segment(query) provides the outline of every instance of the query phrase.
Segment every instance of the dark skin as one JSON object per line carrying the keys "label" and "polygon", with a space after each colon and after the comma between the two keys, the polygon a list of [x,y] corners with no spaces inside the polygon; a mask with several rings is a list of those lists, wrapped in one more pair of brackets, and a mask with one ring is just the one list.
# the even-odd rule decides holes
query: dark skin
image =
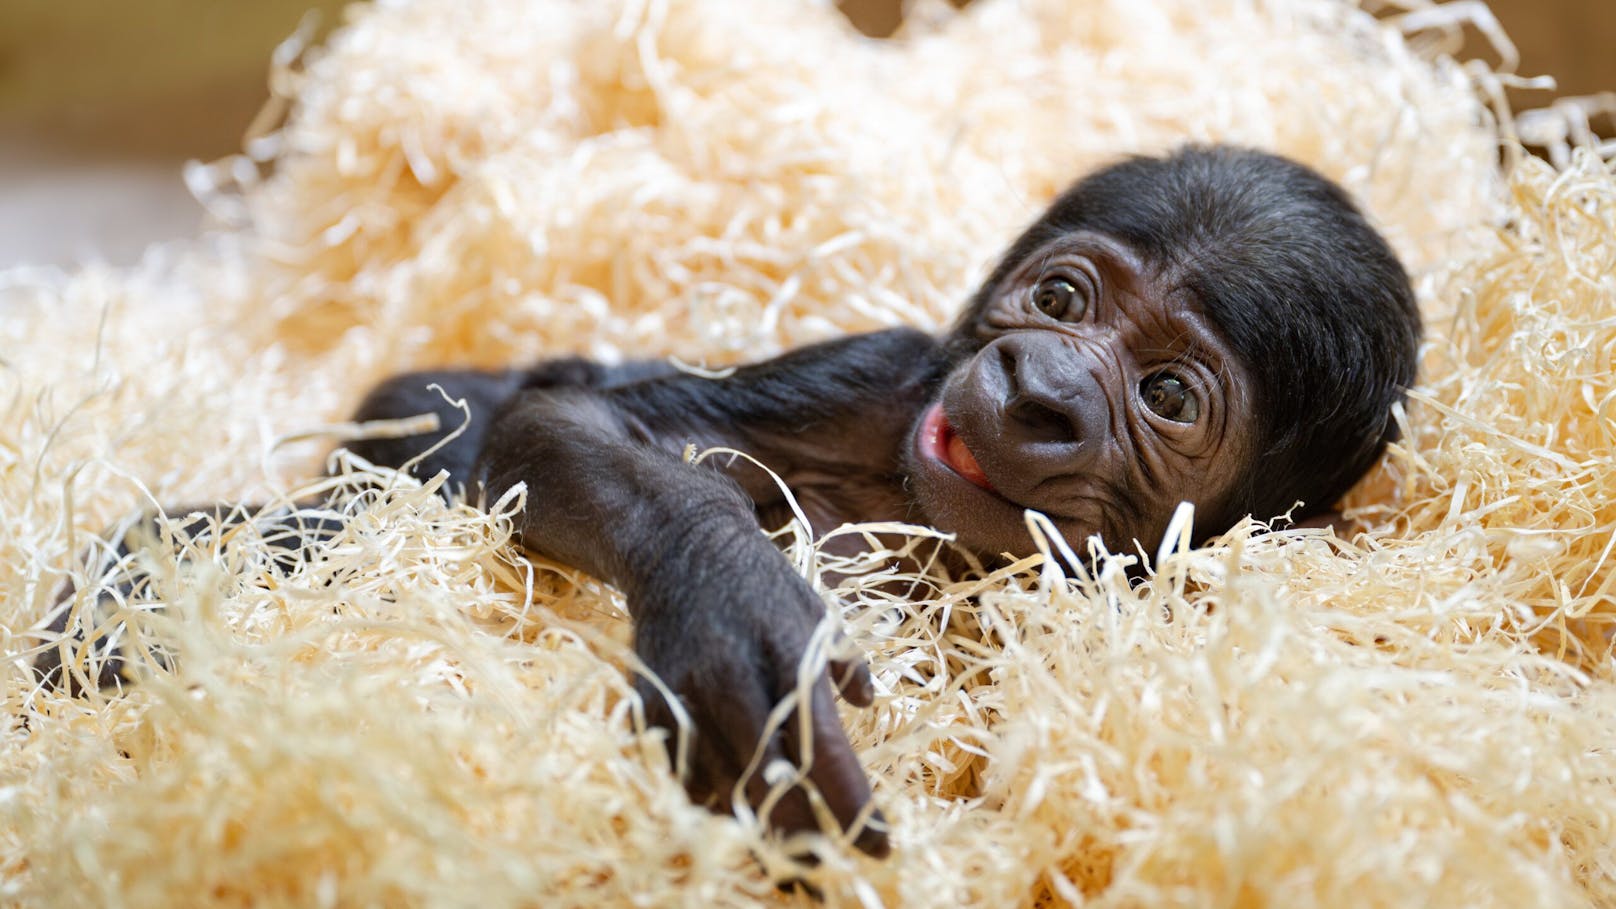
{"label": "dark skin", "polygon": [[[1411,380],[1419,320],[1402,266],[1339,190],[1311,171],[1274,156],[1232,149],[1191,148],[1162,159],[1133,159],[1081,180],[1014,243],[950,331],[938,337],[905,328],[829,341],[708,379],[646,361],[611,367],[580,360],[550,361],[525,370],[420,372],[390,379],[370,393],[355,417],[362,421],[438,413],[442,432],[352,444],[369,461],[438,475],[491,503],[521,483],[528,494],[517,528],[523,547],[606,580],[625,593],[638,655],[691,721],[685,783],[692,796],[724,810],[737,792],[780,832],[819,830],[815,800],[861,850],[883,856],[890,846],[868,782],[833,709],[833,689],[857,707],[873,701],[869,670],[851,648],[836,649],[807,694],[806,712],[771,730],[768,713],[791,692],[827,605],[761,531],[789,520],[787,501],[773,479],[746,460],[721,456],[691,463],[685,449],[736,448],[768,466],[791,490],[817,533],[851,522],[902,521],[937,526],[985,561],[1033,551],[1025,511],[1046,514],[1070,542],[1098,536],[1113,551],[1156,547],[1181,501],[1196,505],[1198,539],[1220,533],[1246,514],[1311,516],[1328,510],[1396,434],[1388,414]],[[676,713],[656,685],[641,677],[636,683],[653,725],[677,731]],[[797,781],[773,804],[758,768],[780,759],[803,769]],[[460,436],[422,457],[465,417],[444,396],[466,400],[472,419]]]}

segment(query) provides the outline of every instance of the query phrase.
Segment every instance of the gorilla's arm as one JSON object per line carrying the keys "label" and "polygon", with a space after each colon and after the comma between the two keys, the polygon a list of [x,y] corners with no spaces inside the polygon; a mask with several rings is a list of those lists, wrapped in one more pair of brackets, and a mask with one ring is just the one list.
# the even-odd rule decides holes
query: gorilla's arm
{"label": "gorilla's arm", "polygon": [[[636,652],[680,702],[694,724],[686,783],[694,795],[727,804],[738,781],[746,801],[761,809],[768,789],[760,770],[781,758],[805,768],[807,780],[844,830],[858,823],[871,795],[868,782],[837,720],[826,673],[812,683],[807,724],[795,714],[772,736],[766,726],[772,707],[797,688],[798,667],[827,608],[816,593],[760,531],[756,513],[780,495],[761,470],[688,463],[680,454],[687,445],[737,447],[791,479],[794,471],[830,469],[835,461],[848,470],[883,470],[907,432],[938,353],[935,340],[917,331],[895,331],[842,339],[741,369],[719,380],[681,374],[607,389],[571,386],[520,391],[491,419],[476,472],[486,501],[495,501],[518,483],[527,485],[527,505],[519,520],[520,539],[528,549],[601,577],[624,591],[634,623]],[[771,826],[786,832],[819,828],[803,786],[788,791],[766,816]],[[867,669],[856,657],[829,665],[844,697],[862,707],[873,697]],[[643,678],[637,683],[655,723],[674,730],[674,714],[653,685]],[[876,813],[856,840],[864,851],[882,855],[888,847]]]}

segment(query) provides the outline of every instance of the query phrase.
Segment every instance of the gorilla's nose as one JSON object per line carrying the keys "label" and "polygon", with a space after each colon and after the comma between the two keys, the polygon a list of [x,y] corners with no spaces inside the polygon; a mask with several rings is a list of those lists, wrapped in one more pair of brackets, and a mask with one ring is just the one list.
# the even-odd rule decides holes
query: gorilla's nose
{"label": "gorilla's nose", "polygon": [[1069,442],[1077,440],[1077,433],[1069,417],[1048,402],[1048,397],[1034,392],[1020,391],[1005,406],[1006,414],[1036,440],[1052,442]]}
{"label": "gorilla's nose", "polygon": [[1009,428],[1019,429],[1024,441],[1065,446],[1079,445],[1103,427],[1104,416],[1096,411],[1103,409],[1103,397],[1086,370],[1073,368],[1074,353],[1061,339],[1046,332],[1024,332],[995,339],[1005,376],[1007,395],[1002,406]]}

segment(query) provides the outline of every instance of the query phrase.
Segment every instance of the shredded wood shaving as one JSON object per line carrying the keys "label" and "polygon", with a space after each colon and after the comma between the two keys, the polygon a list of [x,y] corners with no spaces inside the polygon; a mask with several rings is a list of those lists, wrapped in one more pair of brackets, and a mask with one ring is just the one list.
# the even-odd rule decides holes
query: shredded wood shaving
{"label": "shredded wood shaving", "polygon": [[[1616,906],[1616,470],[1616,176],[1597,152],[1561,146],[1554,166],[1521,155],[1494,101],[1509,76],[1444,57],[1443,31],[1492,20],[1478,2],[1388,21],[1328,0],[984,0],[963,13],[920,3],[895,41],[860,39],[827,3],[722,0],[405,0],[357,7],[327,45],[277,56],[277,105],[242,156],[191,170],[219,227],[128,270],[0,272],[0,618],[5,716],[0,738],[0,902],[28,906],[395,906],[816,905],[777,883],[801,876],[832,906]],[[878,862],[821,839],[817,867],[798,866],[747,817],[714,816],[687,801],[633,693],[627,623],[618,594],[573,570],[524,558],[510,542],[517,496],[483,512],[348,457],[318,482],[334,435],[390,430],[342,424],[370,381],[412,366],[517,363],[570,352],[609,359],[673,355],[710,370],[838,333],[893,325],[944,326],[1015,230],[1079,173],[1127,152],[1162,150],[1187,139],[1252,143],[1309,161],[1357,196],[1416,273],[1430,332],[1403,439],[1349,501],[1362,535],[1242,525],[1211,548],[1148,553],[1155,573],[1131,585],[1124,554],[1078,574],[1039,554],[971,577],[898,576],[876,556],[840,561],[798,537],[789,556],[848,579],[833,593],[849,636],[870,656],[876,706],[843,713],[893,830],[894,856]],[[93,678],[94,648],[42,634],[56,591],[71,577],[75,617],[124,642],[138,681],[123,695],[41,691],[28,666],[47,647]],[[177,537],[190,507],[217,501],[297,507],[348,518],[307,562],[277,558],[271,522]],[[147,578],[141,591],[96,601],[117,576],[91,543],[120,519],[163,504],[175,518],[125,564]],[[825,528],[925,554],[940,543],[924,528]],[[1086,548],[1039,525],[1050,553]]]}

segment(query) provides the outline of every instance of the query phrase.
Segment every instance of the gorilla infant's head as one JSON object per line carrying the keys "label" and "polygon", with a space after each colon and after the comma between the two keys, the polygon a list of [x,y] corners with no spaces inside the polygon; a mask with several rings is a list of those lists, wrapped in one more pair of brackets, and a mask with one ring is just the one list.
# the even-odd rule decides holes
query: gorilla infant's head
{"label": "gorilla infant's head", "polygon": [[1074,542],[1097,533],[1114,549],[1157,545],[1179,501],[1197,505],[1197,538],[1221,532],[1247,514],[1267,519],[1302,503],[1297,518],[1328,510],[1373,463],[1397,431],[1389,413],[1413,379],[1420,324],[1407,275],[1389,247],[1336,185],[1302,165],[1266,153],[1224,147],[1188,147],[1165,158],[1134,158],[1090,175],[1064,194],[1018,239],[971,301],[952,335],[955,365],[915,427],[908,453],[914,495],[929,518],[978,552],[1025,551],[1024,508],[1045,512]]}

